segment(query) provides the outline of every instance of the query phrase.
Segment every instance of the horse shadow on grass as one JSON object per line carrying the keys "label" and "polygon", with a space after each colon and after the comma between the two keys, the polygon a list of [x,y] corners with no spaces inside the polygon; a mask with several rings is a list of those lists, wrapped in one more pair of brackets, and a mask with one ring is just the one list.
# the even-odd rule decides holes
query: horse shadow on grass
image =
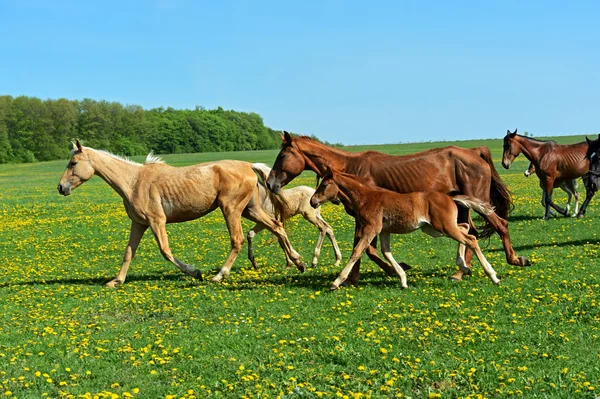
{"label": "horse shadow on grass", "polygon": [[[39,279],[27,281],[8,283],[10,282],[0,283],[0,288],[16,286],[52,285],[82,285],[86,286],[103,285],[112,280],[112,278],[98,277],[94,278],[68,278],[46,279]],[[127,281],[125,283],[140,281],[140,282],[147,281],[171,281],[180,280],[187,277],[185,275],[157,273],[156,274],[144,275],[131,275],[127,277]]]}
{"label": "horse shadow on grass", "polygon": [[[516,251],[528,250],[537,249],[543,247],[564,247],[571,246],[592,245],[596,245],[600,244],[600,240],[596,239],[582,239],[578,240],[574,240],[559,242],[551,242],[535,244],[529,244],[512,247]],[[496,247],[498,248],[489,249],[490,252],[504,252],[504,249],[501,247]]]}

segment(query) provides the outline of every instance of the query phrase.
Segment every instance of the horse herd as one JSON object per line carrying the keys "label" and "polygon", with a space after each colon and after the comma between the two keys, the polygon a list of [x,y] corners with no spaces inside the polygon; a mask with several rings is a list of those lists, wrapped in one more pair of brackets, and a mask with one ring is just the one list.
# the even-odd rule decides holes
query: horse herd
{"label": "horse herd", "polygon": [[[100,176],[121,196],[131,223],[130,235],[119,274],[106,286],[115,287],[125,282],[129,267],[143,235],[150,227],[163,257],[187,274],[201,281],[202,275],[198,269],[177,259],[170,250],[165,224],[197,219],[220,207],[231,239],[231,250],[224,264],[212,281],[217,282],[228,276],[244,242],[241,217],[257,223],[247,234],[249,259],[256,268],[252,240],[259,231],[267,229],[276,236],[289,264],[304,272],[305,266],[300,256],[292,247],[283,226],[285,220],[299,213],[320,230],[311,265],[316,266],[324,238],[328,237],[334,248],[337,267],[342,258],[331,227],[320,215],[319,206],[327,201],[342,203],[347,213],[355,218],[354,247],[348,263],[330,288],[337,289],[343,283],[356,284],[359,278],[360,260],[364,252],[389,275],[400,278],[402,289],[407,286],[405,270],[411,269],[409,265],[395,260],[390,249],[390,234],[405,234],[419,229],[434,237],[447,236],[458,242],[456,262],[460,269],[451,277],[457,281],[470,272],[471,261],[474,253],[488,277],[497,285],[500,281],[478,245],[477,237],[489,237],[495,232],[501,237],[508,264],[526,267],[531,262],[515,253],[510,240],[507,218],[513,206],[509,191],[495,169],[489,149],[485,147],[466,149],[453,146],[433,149],[406,156],[394,156],[372,151],[351,153],[327,146],[313,139],[284,132],[281,149],[271,170],[267,165],[230,160],[224,160],[185,167],[171,167],[150,153],[143,165],[104,151],[82,146],[76,139],[69,163],[58,185],[59,193],[66,196],[94,175]],[[553,141],[543,141],[519,135],[516,130],[504,136],[503,166],[508,169],[521,152],[531,162],[525,176],[535,173],[539,177],[546,220],[557,212],[565,216],[570,214],[571,193],[576,199],[574,215],[582,217],[597,188],[600,177],[600,139],[569,145],[560,145]],[[285,190],[281,189],[307,169],[317,174],[317,189],[303,186]],[[552,192],[557,186],[570,193],[568,206],[564,209],[553,202]],[[575,178],[582,177],[586,188],[586,198],[579,212]],[[482,217],[485,223],[478,232],[470,216],[471,209]],[[377,236],[381,241],[381,250],[385,261],[377,253]]]}

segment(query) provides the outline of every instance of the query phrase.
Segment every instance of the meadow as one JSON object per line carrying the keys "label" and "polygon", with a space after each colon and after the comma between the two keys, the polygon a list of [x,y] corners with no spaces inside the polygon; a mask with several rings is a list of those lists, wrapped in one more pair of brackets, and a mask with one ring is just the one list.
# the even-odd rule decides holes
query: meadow
{"label": "meadow", "polygon": [[[255,251],[260,269],[252,270],[243,249],[226,281],[217,285],[208,281],[224,263],[229,247],[228,235],[219,210],[194,222],[168,226],[171,248],[178,258],[201,268],[206,281],[193,281],[161,257],[151,233],[144,236],[126,283],[116,290],[102,286],[118,273],[130,225],[119,196],[97,176],[64,198],[55,189],[67,161],[0,166],[0,397],[13,398],[428,398],[594,398],[600,395],[600,329],[598,259],[600,203],[594,198],[584,219],[558,217],[544,222],[537,177],[523,177],[527,162],[521,155],[508,172],[500,167],[502,140],[456,142],[463,147],[486,145],[492,150],[497,169],[512,192],[515,206],[510,219],[511,239],[519,255],[527,256],[534,264],[524,269],[507,265],[498,236],[479,244],[503,282],[494,287],[474,260],[473,275],[458,283],[447,279],[455,270],[455,243],[447,238],[433,239],[421,233],[392,237],[394,256],[414,266],[407,274],[409,288],[401,291],[399,280],[388,277],[364,256],[359,285],[328,293],[328,288],[343,266],[333,269],[334,255],[326,240],[319,265],[303,274],[285,267],[285,258],[273,237],[265,231],[257,237]],[[184,165],[225,158],[272,164],[278,151],[257,151],[164,156],[169,165]],[[325,205],[321,213],[333,227],[346,263],[351,251],[354,221],[339,206]],[[318,233],[312,225],[296,217],[286,227],[292,243],[309,264]],[[393,154],[406,154],[452,142],[369,146]],[[314,173],[305,173],[292,184],[314,185]],[[582,136],[558,137],[559,142],[578,142]],[[567,195],[556,190],[557,203],[564,204]],[[352,151],[365,150],[364,146],[347,148]],[[253,225],[244,220],[245,231]],[[582,201],[585,192],[580,182]]]}

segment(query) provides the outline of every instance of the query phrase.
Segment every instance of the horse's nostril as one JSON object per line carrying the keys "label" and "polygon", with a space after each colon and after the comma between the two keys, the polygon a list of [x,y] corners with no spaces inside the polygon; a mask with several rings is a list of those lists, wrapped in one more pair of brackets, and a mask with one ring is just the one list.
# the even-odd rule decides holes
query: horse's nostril
{"label": "horse's nostril", "polygon": [[57,188],[60,194],[61,192],[61,195],[63,191],[62,186],[60,183],[57,187]]}
{"label": "horse's nostril", "polygon": [[267,180],[266,185],[267,189],[271,190],[271,186],[269,182]]}

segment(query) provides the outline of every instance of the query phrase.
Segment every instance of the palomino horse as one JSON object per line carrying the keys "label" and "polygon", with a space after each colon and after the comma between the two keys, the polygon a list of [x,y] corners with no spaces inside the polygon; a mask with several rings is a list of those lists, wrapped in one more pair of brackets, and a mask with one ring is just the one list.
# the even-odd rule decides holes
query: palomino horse
{"label": "palomino horse", "polygon": [[[571,181],[582,176],[589,170],[590,162],[585,156],[589,145],[585,142],[566,145],[562,145],[552,141],[545,141],[518,135],[516,130],[511,133],[508,129],[504,141],[504,147],[502,164],[504,168],[509,169],[514,159],[521,153],[534,165],[536,174],[540,181],[540,185],[545,195],[545,203],[546,209],[544,219],[546,220],[551,216],[551,207],[564,216],[568,216],[567,211],[552,202],[553,189],[560,186],[564,181]],[[577,216],[581,216],[586,212],[583,207]],[[586,199],[590,194],[586,189]]]}
{"label": "palomino horse", "polygon": [[[579,199],[580,197],[577,191],[577,183],[576,178],[572,180],[566,180],[559,183],[560,185],[558,188],[562,189],[568,195],[568,199],[566,209],[568,215],[570,211],[572,197],[575,197],[575,208],[574,212],[571,216],[576,216],[578,212],[579,206]],[[530,163],[527,170],[524,173],[525,177],[528,177],[535,173],[535,167],[533,163]],[[542,191],[542,198],[541,202],[543,207],[545,208],[547,203],[546,199],[546,195],[545,191]],[[551,210],[552,217],[557,215]],[[557,188],[556,181],[553,188]],[[542,187],[541,184],[540,182],[540,187]]]}
{"label": "palomino horse", "polygon": [[[263,185],[267,178],[271,170],[268,166],[260,164],[255,164],[255,170],[259,179],[259,193],[262,207],[271,217],[283,222],[299,214],[306,220],[315,226],[319,231],[319,237],[313,253],[312,267],[316,267],[325,236],[327,236],[333,247],[336,260],[333,266],[337,266],[341,263],[342,256],[331,227],[321,216],[319,207],[316,209],[310,206],[310,199],[316,190],[307,186],[300,186],[285,190],[280,191],[278,195],[272,194],[270,190],[265,189]],[[256,235],[265,228],[264,225],[257,224],[247,233],[248,251],[248,257],[254,268],[257,268],[253,250],[253,240]],[[287,263],[288,267],[293,266],[292,260],[286,256]]]}
{"label": "palomino horse", "polygon": [[[494,168],[489,148],[483,147],[464,149],[453,146],[430,150],[406,156],[393,156],[373,151],[350,153],[330,147],[308,137],[292,137],[289,133],[285,132],[281,149],[267,181],[267,187],[276,193],[304,170],[312,170],[321,178],[327,166],[337,170],[357,175],[374,185],[400,193],[420,191],[435,191],[447,194],[463,194],[495,207],[495,211],[485,216],[486,225],[483,230],[482,237],[488,237],[495,231],[500,235],[509,264],[524,266],[531,264],[527,259],[516,254],[511,243],[506,218],[512,206],[511,195]],[[469,223],[469,209],[459,206],[459,223]],[[352,284],[358,282],[359,260],[355,266],[349,279]],[[467,249],[465,262],[468,267],[473,253]],[[452,278],[459,280],[463,277],[463,271],[459,270]],[[359,227],[357,222],[355,233]],[[471,235],[476,232],[472,228]]]}
{"label": "palomino horse", "polygon": [[229,275],[231,268],[244,242],[241,220],[242,216],[263,225],[276,235],[284,251],[303,273],[305,268],[298,253],[293,249],[281,224],[269,217],[261,207],[258,189],[258,179],[252,164],[240,161],[226,160],[176,168],[165,164],[157,158],[150,155],[144,165],[105,152],[82,146],[77,139],[72,152],[72,156],[58,185],[58,192],[65,196],[96,174],[108,183],[122,198],[127,213],[132,222],[129,240],[123,259],[123,264],[116,278],[108,283],[107,287],[114,287],[125,282],[128,269],[144,233],[150,226],[163,257],[188,275],[201,280],[201,272],[193,267],[178,260],[170,251],[165,224],[195,220],[220,207],[225,219],[231,240],[231,250],[225,263],[213,281],[220,281]]}
{"label": "palomino horse", "polygon": [[[439,192],[417,192],[402,194],[378,187],[363,184],[358,176],[334,171],[328,171],[311,199],[311,204],[314,208],[329,200],[339,197],[345,205],[353,210],[360,225],[357,236],[358,241],[355,245],[348,263],[332,285],[331,290],[337,289],[347,278],[353,266],[363,254],[374,238],[379,234],[381,241],[381,251],[394,268],[400,279],[402,288],[407,288],[406,276],[403,270],[393,257],[390,248],[390,234],[407,234],[419,229],[433,237],[447,236],[459,242],[459,253],[465,251],[465,246],[474,251],[485,272],[495,285],[500,283],[494,270],[482,253],[475,236],[469,234],[470,227],[469,223],[457,223],[458,213],[457,203],[466,208],[471,208],[484,217],[494,211],[488,204],[460,195],[452,197]],[[457,256],[457,263],[464,272],[468,272],[464,260],[464,256]]]}

